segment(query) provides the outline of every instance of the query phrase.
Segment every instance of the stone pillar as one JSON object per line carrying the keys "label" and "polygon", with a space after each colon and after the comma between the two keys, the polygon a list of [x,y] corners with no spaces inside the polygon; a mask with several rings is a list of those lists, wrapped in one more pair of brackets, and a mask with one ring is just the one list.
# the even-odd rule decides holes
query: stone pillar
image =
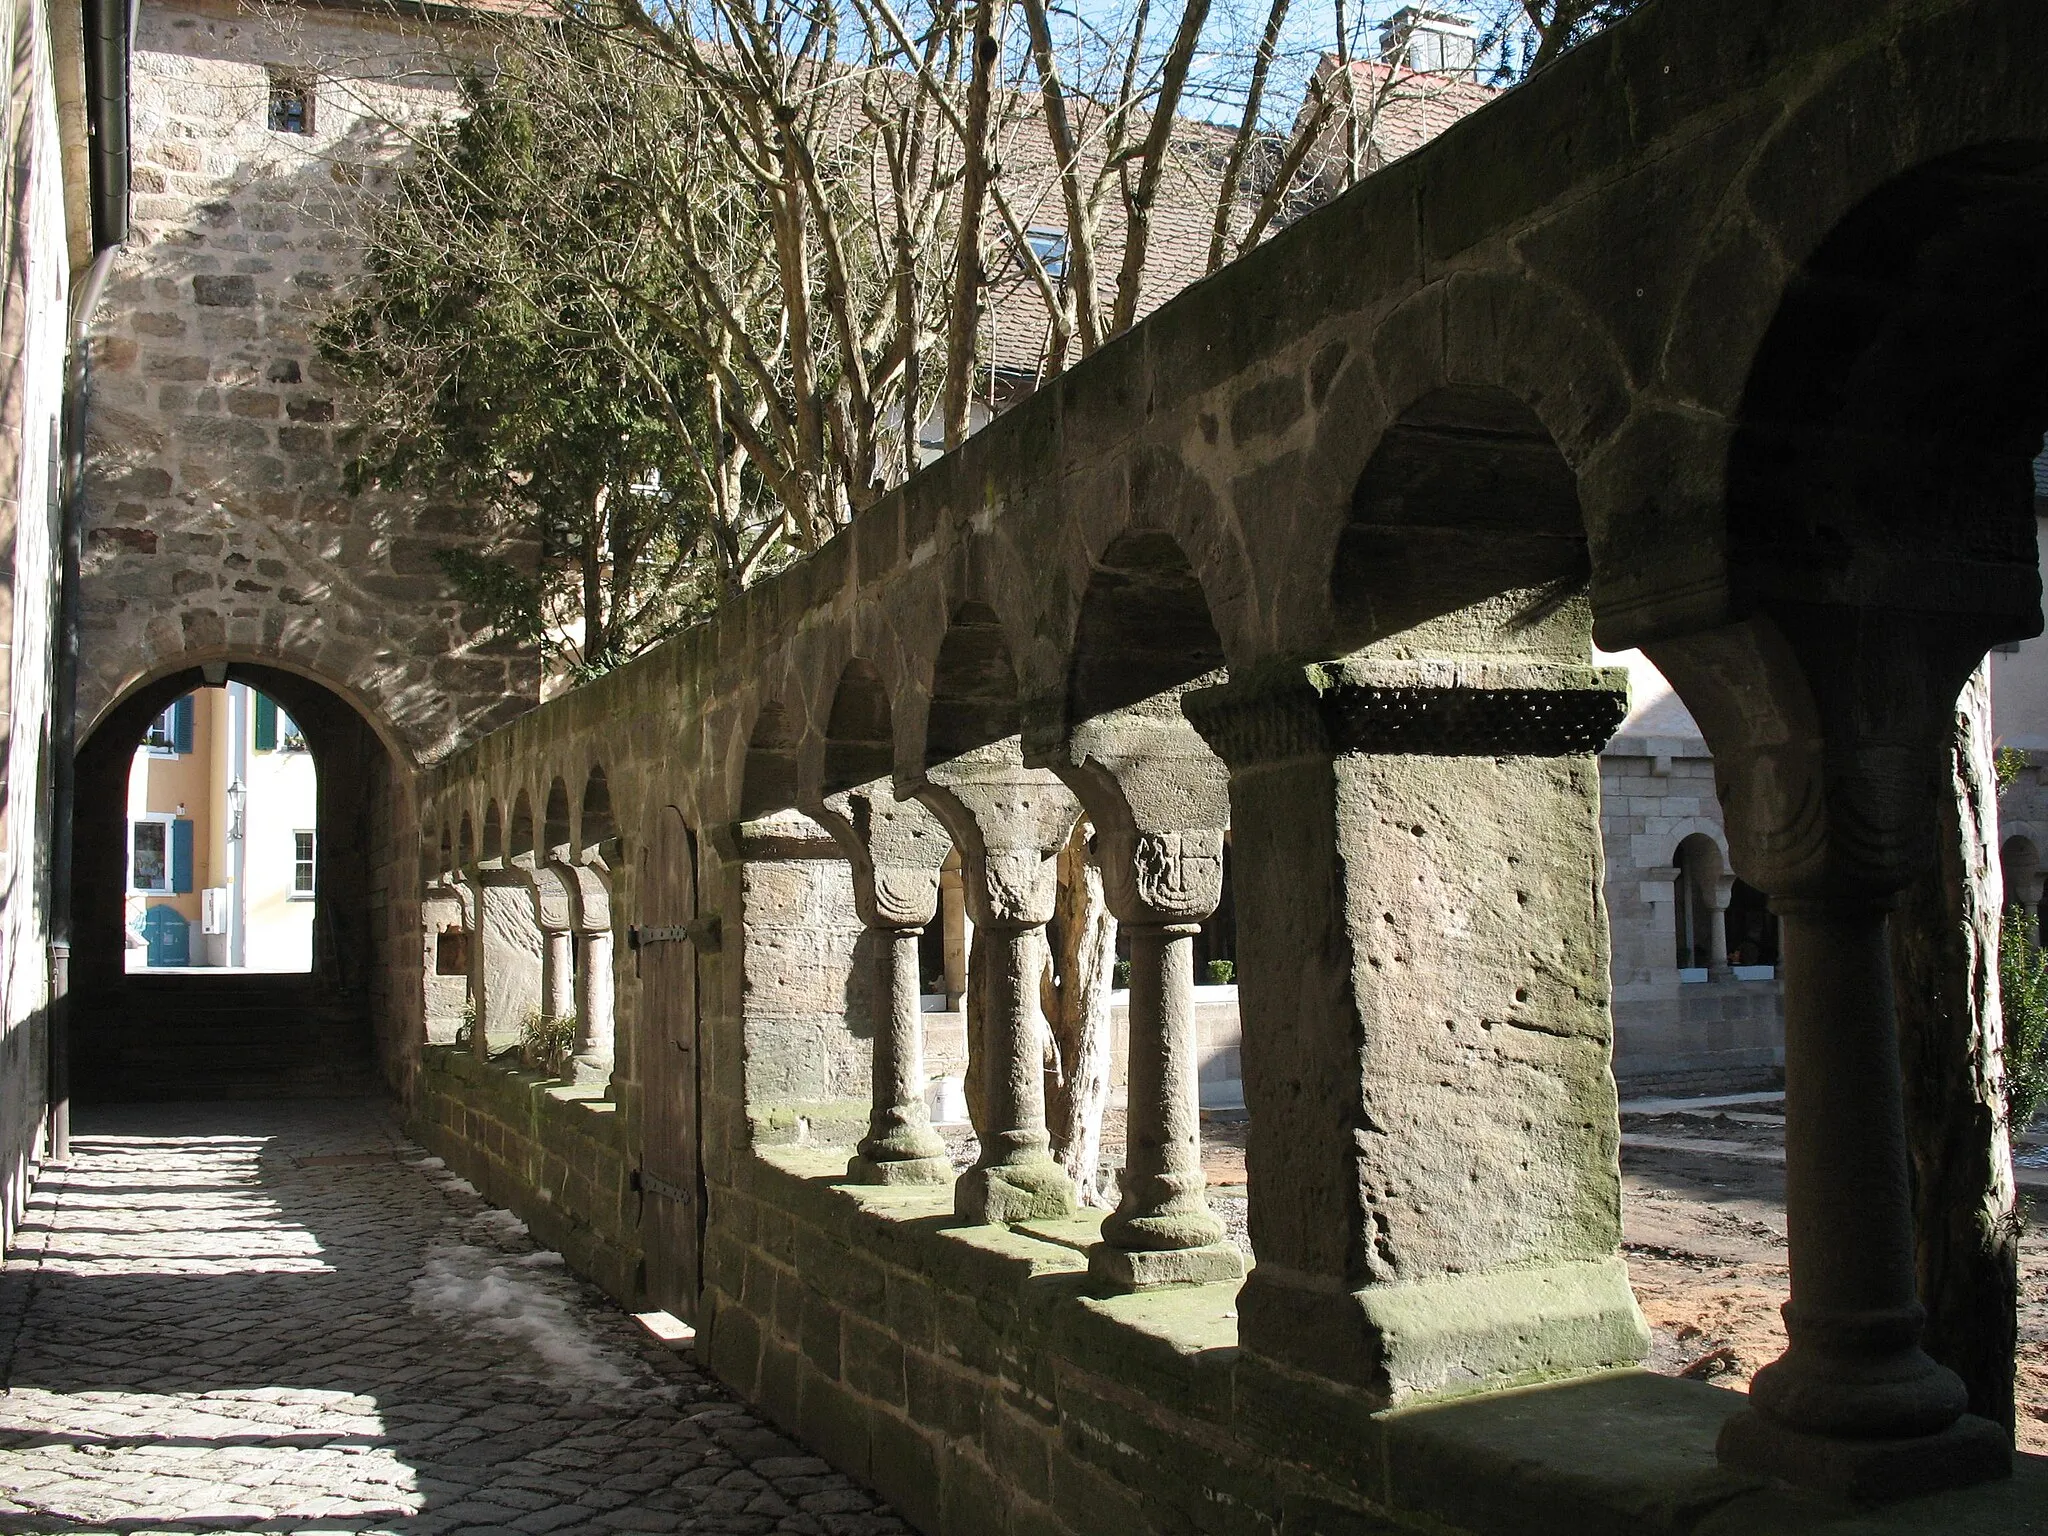
{"label": "stone pillar", "polygon": [[1039,986],[1045,959],[1044,927],[1053,913],[1057,882],[1056,858],[1080,813],[1073,796],[1052,773],[1024,768],[1015,739],[932,768],[917,797],[944,823],[962,857],[965,905],[983,937],[988,968],[983,1036],[969,1048],[982,1082],[976,1128],[980,1159],[955,1182],[955,1213],[970,1222],[1010,1222],[1071,1213],[1076,1202],[1071,1182],[1049,1151],[1044,1102],[1045,1023],[1040,1009]]}
{"label": "stone pillar", "polygon": [[1729,959],[1726,924],[1734,880],[1732,875],[1724,873],[1715,876],[1705,893],[1710,911],[1708,916],[1709,982],[1733,981],[1734,975]]}
{"label": "stone pillar", "polygon": [[552,868],[565,885],[570,895],[570,941],[581,947],[581,965],[576,968],[573,1005],[577,1026],[572,1074],[577,1082],[608,1082],[614,1064],[614,945],[608,887],[601,864],[572,862],[567,847],[558,850]]}
{"label": "stone pillar", "polygon": [[866,1184],[944,1183],[953,1176],[945,1144],[930,1125],[926,1103],[918,939],[937,912],[940,868],[951,851],[951,838],[936,817],[918,801],[896,801],[887,782],[813,800],[808,813],[836,837],[853,867],[855,909],[876,941],[870,1118],[867,1131],[849,1162],[849,1179]]}
{"label": "stone pillar", "polygon": [[539,1010],[549,1018],[573,1017],[576,1009],[574,974],[572,895],[558,868],[550,865],[522,869],[531,890],[536,923],[543,941]]}
{"label": "stone pillar", "polygon": [[1645,969],[1652,972],[1676,970],[1675,961],[1681,936],[1681,905],[1684,899],[1683,885],[1684,871],[1677,865],[1647,867],[1638,892],[1651,908],[1650,931],[1652,936]]}
{"label": "stone pillar", "polygon": [[1784,926],[1781,965],[1786,1019],[1787,1215],[1791,1299],[1783,1309],[1789,1348],[1754,1377],[1750,1410],[1728,1421],[1719,1440],[1720,1459],[1736,1467],[1863,1498],[1894,1497],[2001,1476],[2011,1466],[2003,1429],[1966,1415],[1963,1383],[1922,1351],[1907,1154],[1886,919],[1898,893],[1933,859],[1936,812],[1957,692],[1985,648],[1958,616],[1851,611],[1758,617],[1648,648],[1700,723],[1713,755],[1736,872],[1768,895]]}
{"label": "stone pillar", "polygon": [[1131,953],[1127,1090],[1127,1147],[1118,1208],[1102,1224],[1103,1241],[1090,1250],[1090,1274],[1101,1287],[1126,1291],[1176,1284],[1239,1280],[1244,1272],[1241,1256],[1207,1206],[1200,1148],[1198,1063],[1193,1008],[1193,939],[1221,899],[1223,838],[1230,821],[1226,771],[1174,706],[1170,715],[1150,706],[1083,722],[1075,731],[1058,770],[1084,804],[1094,827],[1107,904],[1129,936]]}
{"label": "stone pillar", "polygon": [[1245,1089],[1250,1113],[1250,1228],[1258,1260],[1239,1295],[1241,1383],[1300,1373],[1337,1379],[1387,1403],[1635,1362],[1649,1345],[1620,1254],[1620,1191],[1596,754],[1626,709],[1624,675],[1567,662],[1360,659],[1241,680],[1185,694],[1182,708],[1229,766]]}

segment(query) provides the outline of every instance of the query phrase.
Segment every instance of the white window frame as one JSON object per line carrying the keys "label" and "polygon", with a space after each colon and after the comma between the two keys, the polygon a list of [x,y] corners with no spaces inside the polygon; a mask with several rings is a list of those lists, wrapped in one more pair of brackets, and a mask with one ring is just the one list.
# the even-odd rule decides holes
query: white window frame
{"label": "white window frame", "polygon": [[[318,846],[317,829],[294,829],[292,834],[293,840],[293,877],[288,899],[294,901],[313,901],[317,894],[317,858]],[[303,862],[298,857],[298,839],[303,836],[311,840],[311,857]],[[298,885],[298,872],[302,862],[307,865],[309,884],[303,888]]]}
{"label": "white window frame", "polygon": [[[145,733],[142,749],[151,756],[173,758],[179,755],[175,743],[175,728],[173,718],[177,705],[175,701],[153,722]],[[164,728],[166,740],[161,744],[151,739],[152,734],[160,727]]]}
{"label": "white window frame", "polygon": [[[179,818],[173,813],[154,812],[141,814],[130,818],[127,854],[127,882],[128,894],[142,896],[174,894],[173,839],[171,827]],[[164,883],[157,887],[140,887],[135,882],[135,829],[146,822],[164,826]]]}

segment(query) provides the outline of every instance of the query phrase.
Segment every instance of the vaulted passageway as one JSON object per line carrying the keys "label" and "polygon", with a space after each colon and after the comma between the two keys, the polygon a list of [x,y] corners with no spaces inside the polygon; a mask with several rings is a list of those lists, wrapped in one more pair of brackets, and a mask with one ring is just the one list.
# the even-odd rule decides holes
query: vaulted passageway
{"label": "vaulted passageway", "polygon": [[[138,687],[105,714],[79,749],[74,823],[72,1071],[73,1090],[84,1100],[182,1099],[367,1092],[381,1079],[373,1021],[391,977],[388,949],[392,820],[405,780],[387,743],[358,706],[322,683],[277,667],[239,661],[178,668]],[[137,750],[170,718],[172,753],[180,746],[177,721],[202,714],[218,739],[185,743],[196,759],[218,747],[217,827],[195,840],[201,805],[175,807],[161,881],[131,823],[131,773]],[[317,792],[294,791],[304,805],[295,823],[265,808],[259,775],[301,755],[317,775]],[[264,860],[278,864],[279,891],[261,892]],[[265,927],[258,910],[273,893],[281,921]],[[139,936],[149,944],[147,965],[136,966],[128,952]]]}

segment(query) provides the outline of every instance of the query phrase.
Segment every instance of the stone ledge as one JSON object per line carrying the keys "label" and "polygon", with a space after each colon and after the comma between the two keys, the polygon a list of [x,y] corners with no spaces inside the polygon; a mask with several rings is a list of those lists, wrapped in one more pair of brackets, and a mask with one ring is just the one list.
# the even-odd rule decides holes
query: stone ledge
{"label": "stone ledge", "polygon": [[[1002,1331],[1002,1347],[954,1357],[963,1392],[1025,1413],[1048,1439],[1030,1464],[1052,1479],[1052,1508],[1014,1487],[1005,1495],[1049,1532],[1167,1533],[1222,1508],[1282,1536],[1388,1536],[1400,1530],[1511,1536],[2048,1536],[2048,1458],[2017,1456],[2014,1479],[1870,1510],[1726,1471],[1714,1457],[1720,1427],[1747,1399],[1724,1389],[1629,1369],[1377,1412],[1360,1395],[1245,1354],[1237,1345],[1235,1286],[1224,1284],[1112,1297],[1089,1295],[1083,1255],[1089,1215],[1028,1230],[967,1226],[952,1215],[948,1190],[845,1185],[842,1151],[787,1146],[755,1150],[741,1193],[798,1226],[791,1239],[801,1250],[807,1226],[881,1268],[887,1301],[870,1309],[835,1299],[843,1324],[902,1338],[897,1286],[926,1285]],[[806,1376],[806,1393],[839,1402],[854,1419],[906,1442],[900,1456],[861,1458],[860,1472],[908,1508],[931,1503],[930,1487],[897,1486],[892,1468],[1007,1464],[985,1414],[933,1420],[889,1401],[865,1399],[857,1382]],[[776,1326],[724,1297],[715,1329],[741,1357]],[[983,1526],[941,1514],[928,1528],[948,1536]],[[1063,1483],[1093,1490],[1087,1504],[1057,1497]]]}

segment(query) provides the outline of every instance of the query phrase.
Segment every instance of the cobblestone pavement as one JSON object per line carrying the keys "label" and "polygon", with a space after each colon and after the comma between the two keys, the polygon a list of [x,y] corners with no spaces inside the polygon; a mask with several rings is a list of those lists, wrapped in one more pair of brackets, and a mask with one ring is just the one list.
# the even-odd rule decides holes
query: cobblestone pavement
{"label": "cobblestone pavement", "polygon": [[687,1362],[647,1342],[630,1319],[402,1135],[381,1104],[305,1103],[112,1108],[82,1114],[69,1171],[49,1171],[36,1193],[16,1256],[0,1272],[0,1532],[392,1532],[514,1532],[542,1536],[651,1532],[894,1536],[908,1529],[870,1494],[775,1432]]}

